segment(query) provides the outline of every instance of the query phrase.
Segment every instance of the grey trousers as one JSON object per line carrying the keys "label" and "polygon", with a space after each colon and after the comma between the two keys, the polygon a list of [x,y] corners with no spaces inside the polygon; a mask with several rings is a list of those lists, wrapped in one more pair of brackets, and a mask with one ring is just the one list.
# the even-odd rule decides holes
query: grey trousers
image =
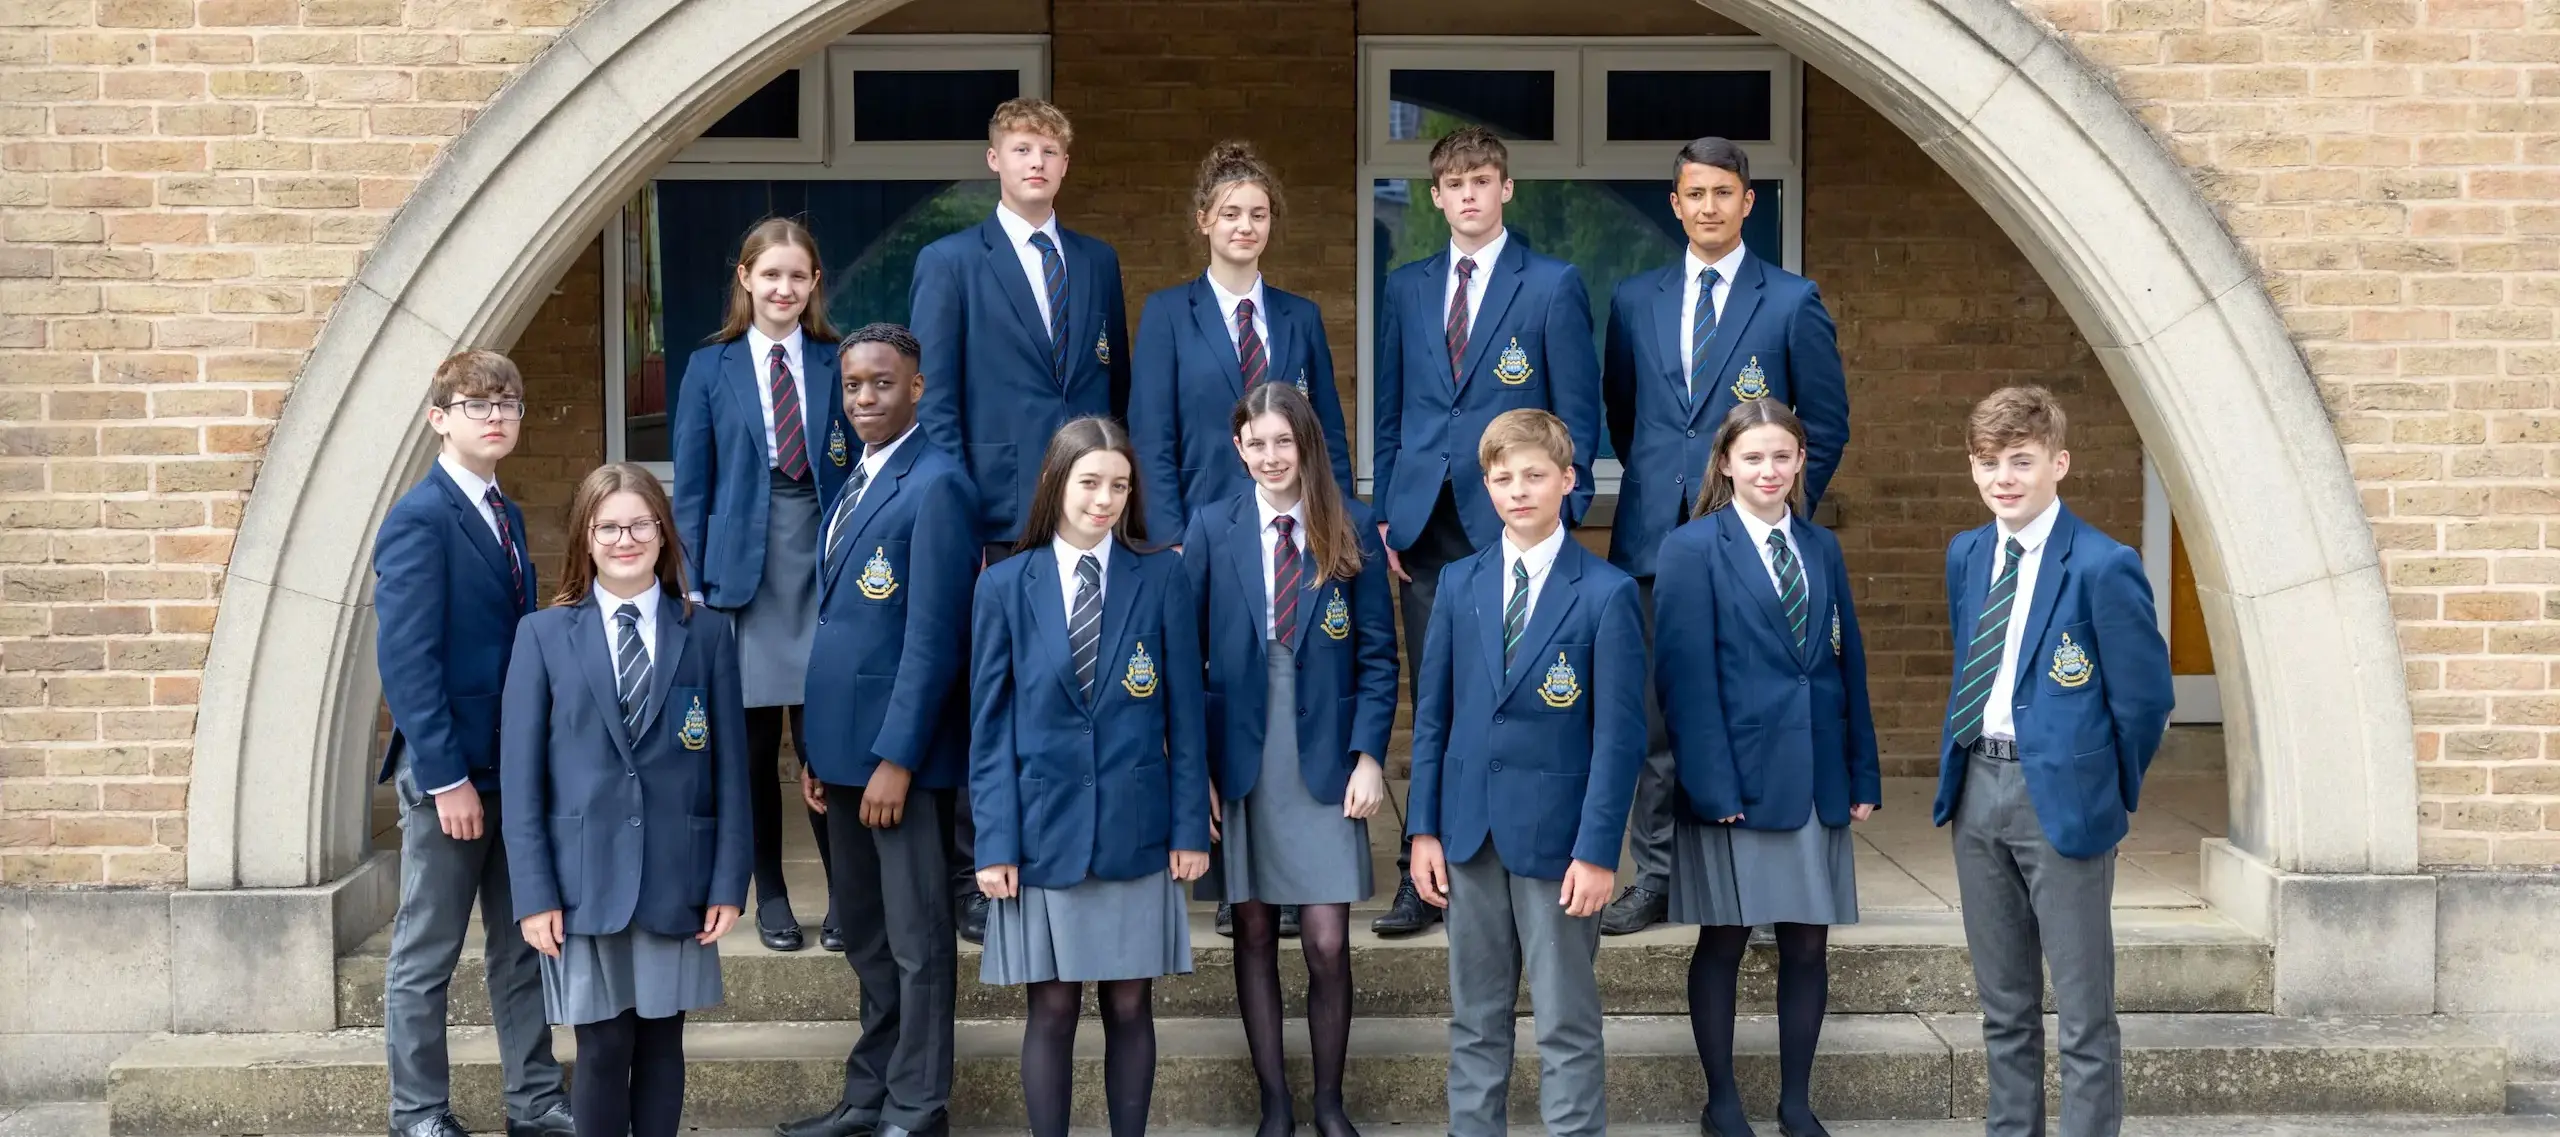
{"label": "grey trousers", "polygon": [[2041,1013],[2043,968],[2050,967],[2057,1021],[2061,1089],[2060,1130],[2067,1137],[2114,1137],[2121,1129],[2124,1095],[2120,1032],[2115,1005],[2111,902],[2116,852],[2080,861],[2058,854],[2042,833],[2018,763],[1990,758],[1973,754],[1951,832],[1964,922],[1980,1002],[1989,1076],[1988,1137],[2042,1137],[2045,1131],[2044,1027]]}
{"label": "grey trousers", "polygon": [[[1629,817],[1628,847],[1637,871],[1634,885],[1668,895],[1673,845],[1675,796],[1680,792],[1675,758],[1671,748],[1656,689],[1649,676],[1643,693],[1648,727],[1647,759],[1639,774]],[[1654,577],[1637,578],[1647,659],[1654,659]]]}
{"label": "grey trousers", "polygon": [[954,899],[948,884],[946,849],[953,791],[911,789],[900,825],[887,829],[866,829],[858,819],[863,788],[829,784],[826,791],[832,898],[849,963],[859,979],[861,1032],[847,1059],[843,1101],[858,1119],[922,1132],[946,1114],[953,1083],[957,958]]}
{"label": "grey trousers", "polygon": [[401,894],[386,971],[385,1034],[391,1089],[390,1124],[398,1129],[439,1115],[449,1109],[450,1069],[447,1042],[449,987],[467,935],[476,900],[485,932],[484,966],[504,1076],[506,1110],[511,1119],[530,1120],[565,1102],[562,1071],[553,1053],[536,953],[524,939],[514,916],[505,850],[501,839],[502,809],[498,793],[483,791],[484,825],[480,839],[460,842],[442,833],[434,800],[419,793],[404,763],[396,782],[402,805]]}
{"label": "grey trousers", "polygon": [[1606,1128],[1603,1016],[1595,969],[1599,938],[1598,918],[1568,916],[1559,902],[1562,883],[1510,874],[1489,841],[1471,861],[1451,864],[1447,920],[1452,1008],[1448,1091],[1451,1137],[1503,1137],[1508,1131],[1507,1105],[1516,1034],[1516,997],[1525,963],[1541,1072],[1540,1109],[1549,1137],[1598,1137]]}

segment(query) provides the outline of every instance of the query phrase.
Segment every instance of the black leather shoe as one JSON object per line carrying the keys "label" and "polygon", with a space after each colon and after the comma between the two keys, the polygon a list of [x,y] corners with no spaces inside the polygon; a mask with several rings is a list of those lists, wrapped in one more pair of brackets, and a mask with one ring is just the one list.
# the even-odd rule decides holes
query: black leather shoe
{"label": "black leather shoe", "polygon": [[576,1137],[576,1127],[570,1108],[564,1103],[556,1105],[533,1119],[521,1121],[510,1119],[507,1127],[508,1137]]}
{"label": "black leather shoe", "polygon": [[1601,914],[1600,930],[1605,935],[1624,935],[1642,931],[1665,920],[1667,916],[1667,897],[1661,892],[1639,885],[1629,885],[1617,899],[1606,906]]}
{"label": "black leather shoe", "polygon": [[1293,939],[1299,937],[1301,929],[1300,907],[1295,905],[1281,906],[1277,921],[1277,937],[1285,939]]}
{"label": "black leather shoe", "polygon": [[1793,1122],[1782,1116],[1780,1120],[1780,1131],[1783,1137],[1831,1137],[1819,1120],[1808,1112]]}
{"label": "black leather shoe", "polygon": [[854,1118],[852,1106],[840,1104],[828,1113],[779,1124],[773,1129],[777,1137],[872,1137],[880,1127],[871,1121]]}
{"label": "black leather shoe", "polygon": [[983,945],[990,901],[981,893],[971,892],[961,903],[959,911],[959,938],[972,944]]}
{"label": "black leather shoe", "polygon": [[950,1127],[947,1114],[922,1129],[912,1130],[892,1124],[883,1124],[878,1127],[876,1137],[949,1137]]}
{"label": "black leather shoe", "polygon": [[404,1127],[392,1127],[389,1131],[392,1137],[470,1137],[457,1118],[448,1112],[416,1122]]}
{"label": "black leather shoe", "polygon": [[842,953],[846,950],[846,945],[839,929],[830,924],[822,924],[820,935],[820,946],[825,952]]}
{"label": "black leather shoe", "polygon": [[1728,1115],[1720,1125],[1716,1117],[1717,1110],[1711,1105],[1702,1111],[1699,1121],[1700,1132],[1705,1137],[1756,1137],[1756,1133],[1744,1118],[1741,1108],[1737,1105],[1727,1105]]}
{"label": "black leather shoe", "polygon": [[790,911],[787,899],[777,898],[759,905],[757,924],[760,942],[769,950],[788,953],[802,951],[806,945],[803,931]]}
{"label": "black leather shoe", "polygon": [[1217,934],[1223,937],[1231,939],[1235,937],[1233,908],[1232,904],[1222,902],[1218,904],[1215,912],[1214,927]]}
{"label": "black leather shoe", "polygon": [[1373,922],[1373,931],[1381,936],[1398,937],[1419,933],[1440,922],[1443,917],[1441,910],[1424,903],[1419,896],[1409,875],[1401,879],[1390,909]]}

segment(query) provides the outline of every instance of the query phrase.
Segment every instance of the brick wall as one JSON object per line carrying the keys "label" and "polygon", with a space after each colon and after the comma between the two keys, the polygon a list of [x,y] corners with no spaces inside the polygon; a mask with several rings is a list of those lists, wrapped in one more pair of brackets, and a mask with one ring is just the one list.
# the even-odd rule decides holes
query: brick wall
{"label": "brick wall", "polygon": [[502,468],[501,478],[526,515],[527,543],[538,566],[545,604],[560,579],[564,553],[568,552],[567,512],[577,484],[604,459],[605,400],[602,325],[602,247],[592,243],[566,271],[509,353],[527,379],[528,426],[517,450]]}

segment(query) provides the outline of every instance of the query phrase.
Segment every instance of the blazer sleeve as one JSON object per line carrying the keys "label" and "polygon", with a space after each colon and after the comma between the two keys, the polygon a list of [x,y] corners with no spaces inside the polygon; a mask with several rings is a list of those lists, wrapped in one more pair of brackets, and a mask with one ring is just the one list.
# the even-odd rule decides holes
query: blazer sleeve
{"label": "blazer sleeve", "polygon": [[2103,692],[2113,724],[2120,788],[2126,810],[2136,810],[2143,777],[2159,746],[2175,699],[2167,646],[2158,628],[2151,588],[2136,550],[2116,545],[2100,564],[2091,594],[2092,632],[2101,669]]}
{"label": "blazer sleeve", "polygon": [[1164,573],[1164,602],[1165,651],[1167,656],[1168,770],[1173,797],[1171,849],[1206,853],[1211,849],[1209,779],[1203,688],[1205,684],[1200,645],[1198,612],[1186,574],[1176,571]]}
{"label": "blazer sleeve", "polygon": [[971,520],[975,515],[973,496],[965,477],[946,473],[925,483],[910,536],[904,644],[871,756],[912,772],[922,763],[941,724],[948,697],[962,676],[974,576],[981,551]]}
{"label": "blazer sleeve", "polygon": [[1464,560],[1443,567],[1438,580],[1437,602],[1432,606],[1416,690],[1407,817],[1407,836],[1437,836],[1441,827],[1439,792],[1452,709],[1453,614],[1461,598],[1450,588],[1452,577],[1460,575]]}
{"label": "blazer sleeve", "polygon": [[1613,292],[1605,335],[1601,374],[1601,383],[1606,427],[1613,451],[1623,459],[1632,453],[1636,411],[1637,369],[1637,332],[1628,324],[1631,306],[1629,290],[1623,285]]}
{"label": "blazer sleeve", "polygon": [[1375,373],[1372,394],[1372,501],[1381,503],[1379,520],[1382,524],[1401,448],[1401,414],[1404,404],[1402,387],[1401,320],[1398,301],[1399,281],[1391,274],[1384,285],[1377,323],[1373,365]]}
{"label": "blazer sleeve", "polygon": [[378,625],[376,651],[385,700],[410,762],[416,789],[423,793],[467,780],[471,774],[455,740],[445,671],[448,597],[446,562],[435,531],[439,523],[421,510],[394,509],[377,535],[374,553],[376,580],[375,603]]}
{"label": "blazer sleeve", "polygon": [[707,582],[701,578],[707,559],[707,521],[711,506],[714,472],[718,459],[712,407],[714,391],[719,379],[718,351],[700,351],[688,361],[673,418],[671,437],[674,480],[672,495],[675,526],[691,576],[690,589],[695,595],[707,594]]}
{"label": "blazer sleeve", "polygon": [[714,633],[709,638],[712,649],[712,703],[717,810],[716,842],[708,904],[745,909],[748,886],[754,866],[753,824],[747,759],[748,733],[745,721],[740,671],[740,651],[734,624],[726,615],[696,605],[691,619]]}
{"label": "blazer sleeve", "polygon": [[1574,860],[1613,870],[1617,868],[1637,778],[1645,763],[1648,728],[1643,700],[1647,671],[1640,604],[1633,579],[1621,577],[1614,582],[1602,606],[1594,653],[1592,761],[1573,852]]}
{"label": "blazer sleeve", "polygon": [[1008,574],[982,572],[975,585],[971,637],[971,692],[970,791],[975,827],[976,869],[1020,864],[1021,830],[1013,725],[1015,694],[1011,664],[1010,629],[1000,580],[1009,579]]}
{"label": "blazer sleeve", "polygon": [[1808,508],[1818,504],[1842,458],[1850,437],[1850,406],[1835,325],[1822,300],[1818,288],[1810,284],[1790,323],[1788,355],[1796,411],[1805,428],[1807,459],[1805,478]]}
{"label": "blazer sleeve", "polygon": [[1882,807],[1879,753],[1871,705],[1863,637],[1844,560],[1834,540],[1830,550],[1832,589],[1841,616],[1841,665],[1847,706],[1847,740],[1853,805],[1861,803]]}
{"label": "blazer sleeve", "polygon": [[929,246],[916,258],[910,296],[910,322],[919,343],[925,388],[918,407],[918,416],[927,440],[956,459],[966,461],[961,425],[966,395],[965,340],[968,332],[964,301],[966,285],[952,256],[937,246]]}
{"label": "blazer sleeve", "polygon": [[1110,252],[1108,292],[1106,314],[1106,332],[1112,344],[1119,345],[1119,350],[1114,351],[1108,366],[1110,407],[1113,417],[1125,422],[1131,395],[1132,367],[1125,297],[1119,261],[1115,250]]}
{"label": "blazer sleeve", "polygon": [[1320,311],[1310,304],[1305,310],[1307,318],[1302,334],[1308,336],[1314,366],[1309,376],[1309,394],[1323,432],[1331,469],[1344,498],[1351,501],[1356,495],[1353,455],[1347,421],[1336,384],[1333,360]]}
{"label": "blazer sleeve", "polygon": [[1138,460],[1138,476],[1145,499],[1147,532],[1159,541],[1181,532],[1188,514],[1179,475],[1182,411],[1179,395],[1179,355],[1172,306],[1151,297],[1142,311],[1137,340],[1129,361],[1131,378],[1125,419]]}
{"label": "blazer sleeve", "polygon": [[503,699],[501,730],[501,791],[506,804],[501,823],[516,921],[564,908],[547,818],[551,815],[548,736],[551,713],[550,680],[538,633],[539,619],[529,618],[518,623]]}
{"label": "blazer sleeve", "polygon": [[1684,565],[1680,560],[1696,556],[1692,540],[1676,529],[1660,548],[1655,585],[1654,683],[1673,754],[1680,788],[1707,821],[1744,813],[1738,765],[1723,707],[1717,657],[1718,622],[1716,568],[1711,564]]}
{"label": "blazer sleeve", "polygon": [[1588,294],[1578,269],[1566,263],[1554,285],[1556,293],[1547,308],[1545,336],[1550,396],[1555,414],[1564,422],[1575,449],[1575,488],[1563,506],[1566,524],[1579,526],[1597,492],[1592,466],[1599,450],[1602,414],[1601,380],[1592,347],[1593,331]]}
{"label": "blazer sleeve", "polygon": [[1385,760],[1396,710],[1399,669],[1395,615],[1383,545],[1365,517],[1354,527],[1362,558],[1360,572],[1350,583],[1355,642],[1354,677],[1355,701],[1349,738],[1351,750]]}

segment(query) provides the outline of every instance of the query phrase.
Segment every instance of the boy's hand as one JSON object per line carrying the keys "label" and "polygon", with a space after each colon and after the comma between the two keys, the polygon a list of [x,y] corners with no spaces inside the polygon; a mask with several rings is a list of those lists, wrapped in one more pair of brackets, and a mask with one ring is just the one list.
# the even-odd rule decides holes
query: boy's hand
{"label": "boy's hand", "polygon": [[1381,765],[1375,757],[1365,754],[1360,754],[1344,794],[1343,814],[1346,818],[1364,820],[1374,815],[1385,801],[1387,790]]}
{"label": "boy's hand", "polygon": [[1577,859],[1571,862],[1563,881],[1560,900],[1568,915],[1577,918],[1586,918],[1595,915],[1607,902],[1615,883],[1615,872]]}
{"label": "boy's hand", "polygon": [[900,826],[912,779],[911,772],[887,760],[876,764],[863,793],[860,806],[860,821],[867,829],[891,829]]}
{"label": "boy's hand", "polygon": [[813,813],[823,815],[828,812],[827,803],[823,786],[804,764],[800,771],[800,788],[805,806]]}
{"label": "boy's hand", "polygon": [[482,838],[485,825],[485,810],[477,790],[470,782],[466,781],[457,786],[434,795],[440,829],[449,838],[460,841],[473,841]]}
{"label": "boy's hand", "polygon": [[1390,545],[1385,544],[1388,528],[1386,522],[1378,522],[1377,528],[1391,574],[1400,582],[1411,584],[1412,579],[1402,568],[1397,551]]}
{"label": "boy's hand", "polygon": [[559,958],[563,932],[563,913],[559,908],[527,917],[520,921],[520,929],[527,943],[540,954],[555,959]]}
{"label": "boy's hand", "polygon": [[1432,906],[1445,909],[1449,904],[1448,896],[1449,876],[1442,846],[1435,835],[1417,835],[1412,838],[1410,861],[1411,874],[1418,896]]}
{"label": "boy's hand", "polygon": [[1174,850],[1169,853],[1169,871],[1177,882],[1189,882],[1197,880],[1208,870],[1209,858],[1207,853],[1198,851]]}
{"label": "boy's hand", "polygon": [[1222,839],[1222,828],[1223,816],[1219,793],[1213,784],[1209,797],[1210,815],[1210,835],[1213,843]]}
{"label": "boy's hand", "polygon": [[698,943],[708,945],[715,943],[732,929],[742,914],[742,910],[738,906],[722,905],[708,906],[703,930],[697,936]]}
{"label": "boy's hand", "polygon": [[1018,871],[1015,865],[1001,865],[978,870],[975,875],[981,894],[991,900],[1013,899],[1018,894]]}
{"label": "boy's hand", "polygon": [[1859,803],[1852,806],[1851,815],[1853,822],[1862,822],[1869,819],[1879,807],[1872,803]]}

